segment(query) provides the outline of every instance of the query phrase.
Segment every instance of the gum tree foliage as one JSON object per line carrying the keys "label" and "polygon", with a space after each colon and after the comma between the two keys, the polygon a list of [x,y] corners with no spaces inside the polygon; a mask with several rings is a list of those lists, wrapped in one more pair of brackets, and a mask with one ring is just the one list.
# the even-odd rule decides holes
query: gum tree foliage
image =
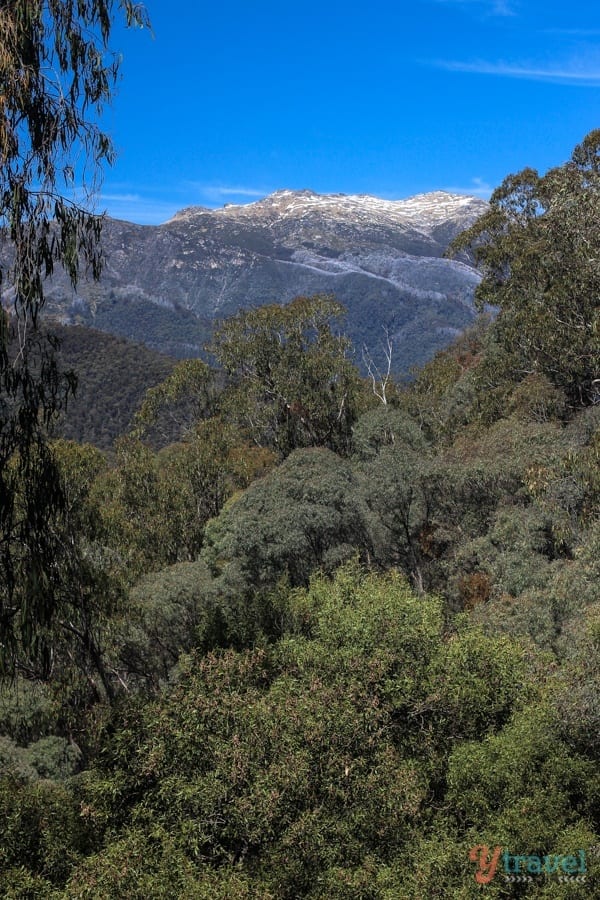
{"label": "gum tree foliage", "polygon": [[263,478],[255,482],[238,498],[234,498],[207,527],[202,557],[215,575],[232,568],[240,571],[246,584],[256,586],[274,585],[286,572],[292,585],[306,584],[312,572],[318,569],[332,570],[344,559],[358,551],[368,557],[370,544],[365,518],[365,509],[358,491],[358,482],[349,463],[325,448],[308,448],[294,452],[278,467]]}
{"label": "gum tree foliage", "polygon": [[[87,773],[80,796],[81,827],[92,827],[97,846],[72,872],[64,895],[82,897],[141,897],[140,883],[148,896],[218,898],[308,898],[312,900],[478,896],[467,853],[477,840],[550,851],[594,844],[593,823],[598,784],[589,761],[556,741],[557,717],[539,707],[544,692],[534,685],[523,649],[505,638],[485,637],[464,618],[447,634],[441,601],[427,596],[416,598],[399,574],[368,575],[351,562],[330,579],[314,576],[307,590],[289,591],[291,631],[275,645],[183,658],[178,675],[154,701],[125,711],[94,771]],[[507,896],[505,882],[499,879],[490,896]],[[50,823],[43,836],[51,847],[58,843]],[[36,858],[23,864],[37,876]],[[25,854],[12,856],[15,867]]]}
{"label": "gum tree foliage", "polygon": [[332,332],[332,323],[343,315],[344,308],[330,297],[318,295],[311,297],[299,297],[286,305],[271,305],[240,313],[224,321],[217,330],[210,350],[233,380],[229,393],[229,412],[234,421],[246,429],[257,444],[272,448],[283,458],[295,449],[310,446],[323,446],[344,454],[349,448],[352,426],[356,417],[360,383],[359,373],[348,357],[349,340]]}
{"label": "gum tree foliage", "polygon": [[[350,562],[329,578],[314,575],[306,588],[285,590],[290,626],[278,642],[210,653],[193,651],[179,661],[177,673],[153,698],[132,697],[117,708],[93,767],[60,785],[45,778],[25,782],[12,768],[0,780],[0,819],[5,825],[0,850],[0,894],[7,897],[145,898],[323,900],[482,896],[469,860],[469,848],[482,843],[525,854],[571,854],[598,844],[600,783],[597,762],[597,615],[573,641],[573,656],[563,674],[546,666],[545,657],[505,636],[486,635],[463,614],[448,625],[440,598],[415,595],[399,573],[373,574]],[[563,884],[557,877],[535,878],[515,893],[499,873],[486,891],[487,897],[597,897],[600,881],[597,857],[589,852],[587,882]],[[17,762],[51,763],[48,742]]]}
{"label": "gum tree foliage", "polygon": [[[558,463],[566,448],[564,430],[555,422],[536,422],[514,416],[500,419],[494,426],[471,425],[460,430],[453,444],[437,448],[426,441],[414,420],[405,412],[379,409],[365,414],[356,425],[354,436],[356,467],[373,543],[375,561],[382,566],[397,565],[410,576],[417,590],[440,591],[454,604],[456,584],[466,577],[492,574],[478,564],[484,556],[486,560],[496,559],[495,544],[490,544],[488,534],[499,508],[520,509],[530,503],[529,481],[537,471]],[[529,546],[521,565],[534,565],[533,548]],[[548,537],[550,558],[559,551]],[[476,554],[474,545],[481,540],[486,549]]]}
{"label": "gum tree foliage", "polygon": [[215,372],[203,361],[197,359],[181,360],[164,381],[146,392],[143,402],[134,419],[134,435],[141,438],[154,437],[159,439],[160,443],[171,443],[175,440],[187,440],[192,438],[199,422],[209,418],[216,412],[218,391]]}
{"label": "gum tree foliage", "polygon": [[[46,675],[51,667],[49,628],[56,618],[62,595],[60,558],[66,551],[56,530],[48,525],[65,506],[57,468],[45,436],[46,428],[74,385],[74,379],[61,377],[55,357],[55,342],[41,334],[38,321],[44,302],[44,281],[58,265],[63,267],[75,287],[81,262],[98,278],[101,265],[99,242],[101,219],[72,198],[95,187],[103,163],[111,163],[114,153],[110,138],[99,128],[98,117],[104,104],[110,101],[118,72],[119,58],[108,49],[115,8],[124,13],[127,24],[147,25],[144,9],[130,0],[80,0],[76,3],[56,0],[4,0],[0,5],[0,279],[3,308],[0,313],[0,661],[3,670],[13,669],[19,655]],[[11,336],[16,343],[16,352],[9,351]]]}
{"label": "gum tree foliage", "polygon": [[121,562],[123,576],[128,580],[177,562],[195,559],[203,543],[205,526],[210,519],[218,515],[226,501],[236,492],[244,489],[273,466],[274,456],[270,451],[247,444],[236,428],[216,417],[198,422],[186,439],[155,452],[138,439],[126,436],[116,442],[116,466],[100,474],[94,484],[91,496],[92,504],[98,510],[103,542]]}
{"label": "gum tree foliage", "polygon": [[508,356],[505,363],[521,377],[537,374],[546,375],[555,386],[563,390],[573,405],[588,405],[599,401],[600,355],[600,221],[598,217],[598,203],[600,196],[600,130],[594,130],[574,150],[570,161],[542,176],[530,168],[508,176],[491,197],[489,211],[453,243],[453,251],[471,247],[485,275],[475,294],[480,307],[490,304],[501,308],[494,329],[499,343]]}

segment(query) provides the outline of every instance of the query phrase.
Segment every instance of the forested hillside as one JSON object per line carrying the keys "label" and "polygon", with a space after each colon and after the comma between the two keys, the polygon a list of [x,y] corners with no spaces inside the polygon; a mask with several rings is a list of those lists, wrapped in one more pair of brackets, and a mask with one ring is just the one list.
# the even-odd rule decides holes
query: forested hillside
{"label": "forested hillside", "polygon": [[128,430],[146,392],[167,378],[175,365],[175,361],[144,346],[81,326],[65,327],[54,324],[49,328],[59,341],[59,360],[61,368],[74,372],[78,385],[55,429],[65,438],[91,444],[106,450],[111,448],[116,438]]}
{"label": "forested hillside", "polygon": [[[484,272],[477,301],[499,308],[494,321],[484,318],[423,368],[409,387],[398,388],[383,372],[365,380],[349,359],[350,346],[334,326],[343,309],[329,297],[306,297],[241,313],[221,323],[211,346],[220,374],[198,360],[178,363],[163,383],[149,390],[111,464],[98,448],[60,439],[50,445],[64,499],[49,521],[55,541],[51,579],[61,589],[53,617],[30,624],[34,640],[14,623],[3,661],[15,674],[0,693],[0,891],[5,897],[142,898],[455,898],[502,897],[584,898],[600,895],[600,411],[599,246],[600,131],[577,147],[570,162],[542,177],[529,169],[508,178],[492,196],[490,211],[454,244],[472,248]],[[27,599],[27,573],[20,569],[11,595],[16,604]],[[154,451],[148,437],[168,426],[171,443]]]}

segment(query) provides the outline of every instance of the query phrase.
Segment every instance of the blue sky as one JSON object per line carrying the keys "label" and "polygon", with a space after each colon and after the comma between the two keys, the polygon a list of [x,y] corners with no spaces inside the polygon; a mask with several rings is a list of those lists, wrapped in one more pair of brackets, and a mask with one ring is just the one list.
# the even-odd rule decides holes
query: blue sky
{"label": "blue sky", "polygon": [[146,0],[155,35],[116,28],[112,45],[123,53],[122,78],[114,104],[105,111],[103,123],[117,145],[118,161],[106,174],[99,206],[113,216],[147,224],[163,222],[183,206],[249,202],[280,188],[371,194],[393,200],[437,189],[487,196],[507,174],[529,165],[543,171],[568,159],[574,145],[600,123],[600,12],[597,3],[550,0],[375,0],[358,4],[350,0],[304,0],[303,4],[232,0],[206,4],[193,0]]}

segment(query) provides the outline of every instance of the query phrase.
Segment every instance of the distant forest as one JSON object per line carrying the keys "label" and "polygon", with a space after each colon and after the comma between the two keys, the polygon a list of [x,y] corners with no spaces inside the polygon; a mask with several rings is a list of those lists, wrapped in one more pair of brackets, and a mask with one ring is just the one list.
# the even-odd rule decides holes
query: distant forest
{"label": "distant forest", "polygon": [[90,443],[104,450],[111,450],[115,440],[126,432],[147,391],[166,379],[175,365],[175,360],[127,340],[81,326],[61,326],[54,324],[47,326],[59,341],[59,363],[62,370],[74,372],[76,387],[55,427],[62,437],[84,443]]}

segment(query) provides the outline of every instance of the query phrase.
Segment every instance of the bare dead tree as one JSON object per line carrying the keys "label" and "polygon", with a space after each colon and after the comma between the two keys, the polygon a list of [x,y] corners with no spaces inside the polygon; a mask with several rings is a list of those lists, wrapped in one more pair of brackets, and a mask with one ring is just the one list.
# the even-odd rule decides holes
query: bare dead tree
{"label": "bare dead tree", "polygon": [[371,380],[373,393],[381,402],[386,407],[388,403],[387,391],[392,381],[391,369],[393,354],[393,339],[390,335],[388,327],[383,325],[385,336],[385,343],[380,344],[385,360],[386,364],[382,371],[375,362],[367,346],[363,344],[362,357],[363,361],[367,369],[368,374]]}

